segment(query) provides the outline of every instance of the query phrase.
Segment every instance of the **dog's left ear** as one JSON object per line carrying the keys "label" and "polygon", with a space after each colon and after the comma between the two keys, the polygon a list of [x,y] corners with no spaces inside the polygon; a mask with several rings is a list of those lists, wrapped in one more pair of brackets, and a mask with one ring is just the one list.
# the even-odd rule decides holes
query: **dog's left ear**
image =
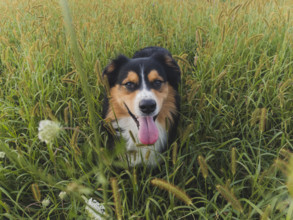
{"label": "dog's left ear", "polygon": [[171,55],[163,53],[157,53],[153,55],[154,59],[160,62],[163,66],[165,70],[169,83],[173,86],[176,91],[178,90],[178,86],[181,80],[181,72],[179,67],[177,63],[172,57]]}
{"label": "dog's left ear", "polygon": [[117,80],[118,74],[122,66],[124,66],[129,60],[126,56],[122,55],[119,55],[116,59],[112,60],[103,71],[103,78],[106,78],[108,81],[110,88],[114,86]]}

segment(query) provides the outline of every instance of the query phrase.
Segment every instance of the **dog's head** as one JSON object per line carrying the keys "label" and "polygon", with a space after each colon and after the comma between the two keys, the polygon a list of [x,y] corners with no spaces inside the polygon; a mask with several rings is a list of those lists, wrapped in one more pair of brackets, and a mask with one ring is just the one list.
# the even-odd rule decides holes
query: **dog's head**
{"label": "dog's head", "polygon": [[158,130],[155,121],[158,120],[162,127],[166,127],[166,117],[171,124],[173,120],[173,115],[175,115],[177,110],[175,96],[177,95],[178,85],[180,82],[180,70],[177,64],[170,55],[161,53],[156,53],[149,57],[138,58],[130,59],[122,55],[119,56],[110,63],[103,71],[103,77],[108,81],[110,92],[109,106],[106,119],[113,121],[113,120],[131,116],[136,123],[139,131],[139,140],[144,144],[154,144],[158,138]]}

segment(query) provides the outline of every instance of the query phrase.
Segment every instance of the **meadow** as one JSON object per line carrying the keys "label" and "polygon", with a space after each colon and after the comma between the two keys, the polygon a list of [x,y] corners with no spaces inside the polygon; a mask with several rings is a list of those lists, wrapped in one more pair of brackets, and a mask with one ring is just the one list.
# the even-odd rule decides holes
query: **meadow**
{"label": "meadow", "polygon": [[[216,0],[204,1],[182,0],[154,0],[136,1],[68,0],[74,28],[66,18],[68,10],[55,0],[1,0],[0,5],[0,190],[0,219],[89,219],[94,217],[85,202],[92,197],[106,208],[103,219],[293,219],[293,166],[293,44],[293,4],[288,0],[238,0],[232,1]],[[180,124],[178,128],[178,138],[162,156],[163,162],[157,169],[149,170],[146,166],[131,168],[117,158],[124,153],[123,144],[118,144],[112,153],[102,147],[108,138],[101,129],[102,121],[101,115],[105,89],[101,79],[101,72],[111,59],[120,54],[131,57],[135,51],[146,46],[159,46],[167,48],[174,56],[182,71]],[[60,134],[50,144],[39,140],[38,127],[41,120],[49,120],[59,123]]]}

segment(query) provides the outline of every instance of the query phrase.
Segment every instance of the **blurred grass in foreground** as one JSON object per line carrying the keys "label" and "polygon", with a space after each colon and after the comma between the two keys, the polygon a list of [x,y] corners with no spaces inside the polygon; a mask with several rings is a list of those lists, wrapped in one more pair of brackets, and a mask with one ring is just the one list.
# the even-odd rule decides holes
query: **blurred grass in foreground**
{"label": "blurred grass in foreground", "polygon": [[[0,8],[0,151],[5,152],[4,158],[0,158],[0,216],[12,219],[28,218],[77,219],[86,217],[84,195],[105,204],[109,218],[142,219],[269,219],[290,219],[293,213],[293,205],[287,189],[285,175],[289,176],[287,185],[291,184],[291,174],[284,168],[293,149],[293,124],[292,120],[293,98],[293,51],[292,7],[289,1],[173,1],[88,1],[69,1],[83,67],[88,76],[87,83],[90,90],[95,111],[96,125],[102,142],[106,141],[105,135],[101,133],[101,106],[104,91],[99,76],[103,67],[114,57],[120,53],[130,56],[137,50],[146,46],[155,45],[165,47],[175,56],[183,72],[181,92],[182,98],[181,123],[179,128],[180,140],[166,152],[163,165],[151,172],[144,167],[135,169],[117,169],[121,164],[114,161],[115,166],[111,166],[113,156],[104,151],[102,155],[103,161],[98,160],[98,149],[95,144],[88,108],[88,102],[83,93],[80,76],[69,40],[66,36],[61,9],[58,1],[1,0]],[[66,130],[49,147],[38,139],[38,123],[44,119],[59,121]],[[155,177],[185,192],[192,201],[192,205],[187,205],[170,191],[158,188],[150,183]],[[121,209],[117,212],[110,182],[111,177],[116,181]],[[102,184],[106,184],[108,199],[104,202]],[[122,145],[117,147],[114,156],[123,152]],[[98,168],[101,162],[104,168],[105,179]],[[60,192],[66,192],[67,196],[61,199]]]}

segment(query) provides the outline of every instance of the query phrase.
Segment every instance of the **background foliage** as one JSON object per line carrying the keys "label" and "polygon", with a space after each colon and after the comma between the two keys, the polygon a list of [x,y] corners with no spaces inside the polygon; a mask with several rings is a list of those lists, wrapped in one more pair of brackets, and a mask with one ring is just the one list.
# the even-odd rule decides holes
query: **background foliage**
{"label": "background foliage", "polygon": [[[150,171],[144,167],[133,169],[110,164],[113,157],[91,144],[93,133],[89,119],[88,104],[83,92],[80,78],[69,42],[70,36],[66,36],[61,8],[58,1],[1,0],[0,8],[0,151],[7,153],[0,161],[0,216],[12,219],[28,218],[83,219],[87,216],[84,201],[81,196],[91,197],[104,204],[109,218],[115,218],[115,208],[110,179],[117,183],[121,206],[121,215],[126,219],[283,219],[292,219],[293,205],[289,196],[284,173],[290,177],[291,173],[287,162],[293,149],[293,124],[292,120],[293,98],[293,53],[292,4],[288,1],[245,0],[239,1],[148,0],[144,1],[109,0],[84,1],[70,0],[69,2],[84,69],[88,76],[88,86],[91,92],[91,99],[95,107],[96,124],[101,130],[101,112],[104,88],[99,77],[102,69],[111,59],[121,53],[131,57],[135,51],[146,46],[155,45],[165,47],[172,53],[182,69],[181,102],[181,120],[178,140],[164,155],[164,161],[157,169]],[[59,121],[66,129],[53,144],[47,145],[38,139],[38,122],[44,119]],[[155,186],[150,183],[156,177],[174,185],[184,191],[192,200],[192,205],[185,204],[170,191]],[[61,191],[66,191],[68,197],[62,200],[58,196]],[[50,204],[45,207],[41,202],[49,198]],[[102,143],[108,138],[100,132]],[[118,146],[114,156],[121,151],[122,146]]]}

